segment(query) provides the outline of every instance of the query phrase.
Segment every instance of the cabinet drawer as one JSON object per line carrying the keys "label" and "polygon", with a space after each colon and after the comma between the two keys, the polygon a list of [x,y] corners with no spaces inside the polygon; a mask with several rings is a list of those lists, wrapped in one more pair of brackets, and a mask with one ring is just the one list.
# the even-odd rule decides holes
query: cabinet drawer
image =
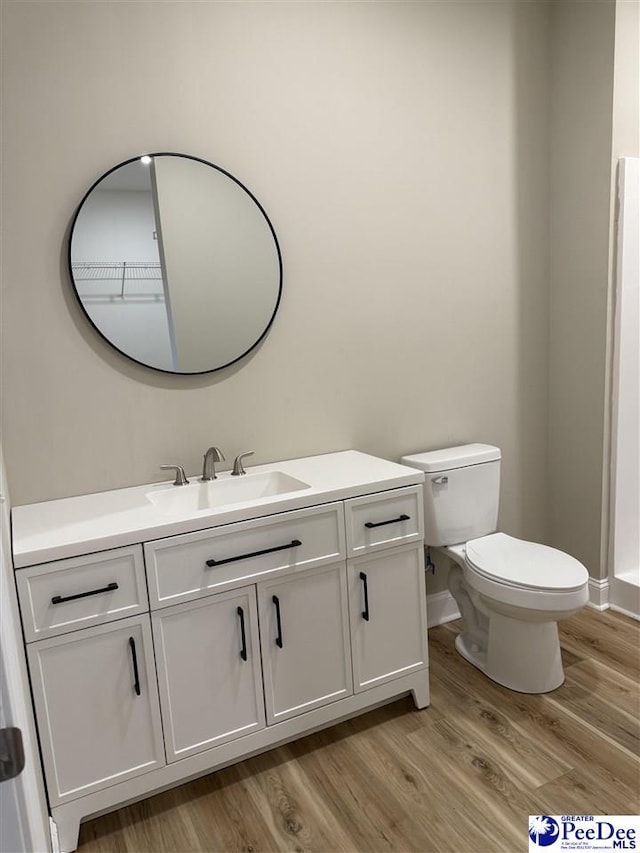
{"label": "cabinet drawer", "polygon": [[16,578],[26,642],[30,642],[145,612],[148,607],[141,545],[136,545],[72,559],[58,561],[17,570]]}
{"label": "cabinet drawer", "polygon": [[148,543],[144,545],[151,609],[158,608],[220,592],[238,585],[253,583],[257,578],[292,572],[345,559],[345,541],[342,503],[338,502],[299,511],[294,511],[190,534],[176,536]]}
{"label": "cabinet drawer", "polygon": [[413,486],[345,501],[346,526],[348,554],[352,556],[371,551],[420,540],[424,537],[422,490],[422,486]]}

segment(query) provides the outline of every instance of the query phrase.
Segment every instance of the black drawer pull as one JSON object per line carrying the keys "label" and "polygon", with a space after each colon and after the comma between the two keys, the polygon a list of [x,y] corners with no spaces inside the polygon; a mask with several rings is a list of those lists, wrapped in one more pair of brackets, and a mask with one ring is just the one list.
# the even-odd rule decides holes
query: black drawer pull
{"label": "black drawer pull", "polygon": [[118,584],[115,582],[111,582],[105,587],[68,596],[64,596],[57,595],[52,597],[51,602],[54,605],[78,599],[111,591],[118,589]]}
{"label": "black drawer pull", "polygon": [[241,634],[242,644],[242,648],[240,652],[240,656],[243,661],[247,661],[247,649],[246,642],[245,625],[243,608],[239,606],[237,608],[237,614],[240,619]]}
{"label": "black drawer pull", "polygon": [[368,586],[367,580],[367,576],[364,572],[360,572],[359,576],[363,583],[364,601],[364,611],[360,614],[365,621],[369,621],[370,616],[369,611]]}
{"label": "black drawer pull", "polygon": [[138,667],[136,650],[135,641],[133,637],[129,637],[129,643],[131,651],[134,675],[134,689],[137,696],[141,695]]}
{"label": "black drawer pull", "polygon": [[374,528],[386,525],[400,522],[410,520],[410,516],[402,513],[399,517],[380,522],[365,522],[364,526],[367,528]]}
{"label": "black drawer pull", "polygon": [[288,543],[254,552],[244,554],[219,560],[213,559],[206,560],[207,567],[219,566],[225,564],[251,558],[278,551],[284,550],[302,545],[302,541],[295,539]]}
{"label": "black drawer pull", "polygon": [[272,602],[276,609],[277,631],[277,636],[275,642],[279,648],[283,648],[282,631],[281,617],[280,608],[280,604],[279,599],[276,595],[272,595]]}

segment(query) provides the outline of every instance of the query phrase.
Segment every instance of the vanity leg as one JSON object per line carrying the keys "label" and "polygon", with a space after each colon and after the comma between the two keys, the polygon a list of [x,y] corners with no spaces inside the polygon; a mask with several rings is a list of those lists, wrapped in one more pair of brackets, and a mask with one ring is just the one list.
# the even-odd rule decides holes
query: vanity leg
{"label": "vanity leg", "polygon": [[60,853],[73,853],[78,847],[80,820],[81,815],[76,813],[74,810],[64,806],[51,808],[52,817],[57,829]]}
{"label": "vanity leg", "polygon": [[412,698],[417,709],[422,709],[427,707],[430,703],[430,692],[429,688],[428,675],[420,680],[411,690]]}

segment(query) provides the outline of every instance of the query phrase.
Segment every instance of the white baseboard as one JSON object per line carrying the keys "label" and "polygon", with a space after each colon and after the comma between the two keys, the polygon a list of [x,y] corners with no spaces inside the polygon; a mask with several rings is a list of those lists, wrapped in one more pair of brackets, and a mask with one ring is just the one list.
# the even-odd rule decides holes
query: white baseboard
{"label": "white baseboard", "polygon": [[589,606],[601,611],[609,609],[609,582],[608,578],[600,579],[590,578],[588,583],[589,593]]}
{"label": "white baseboard", "polygon": [[[441,592],[427,595],[427,622],[429,628],[460,618],[460,614],[453,596],[446,590]],[[589,578],[589,606],[600,611],[604,611],[610,608],[636,619],[639,618],[632,607],[628,609],[617,603],[610,603],[610,583],[608,578],[602,579]]]}
{"label": "white baseboard", "polygon": [[640,621],[640,615],[639,613],[614,604],[610,604],[610,609],[615,612],[619,613],[637,621]]}
{"label": "white baseboard", "polygon": [[455,600],[449,591],[446,590],[441,592],[427,595],[427,624],[429,628],[452,621],[459,618],[460,614]]}

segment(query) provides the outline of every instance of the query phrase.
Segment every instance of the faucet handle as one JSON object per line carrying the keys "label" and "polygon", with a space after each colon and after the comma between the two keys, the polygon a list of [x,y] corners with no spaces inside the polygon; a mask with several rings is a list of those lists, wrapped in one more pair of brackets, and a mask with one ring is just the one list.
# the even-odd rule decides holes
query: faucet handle
{"label": "faucet handle", "polygon": [[176,474],[173,486],[181,486],[189,483],[187,478],[183,467],[179,465],[174,465],[168,464],[166,465],[161,465],[159,466],[161,470],[174,470]]}
{"label": "faucet handle", "polygon": [[242,475],[246,474],[242,461],[245,458],[249,456],[254,455],[254,451],[248,451],[238,455],[234,462],[233,469],[231,473],[235,476]]}

